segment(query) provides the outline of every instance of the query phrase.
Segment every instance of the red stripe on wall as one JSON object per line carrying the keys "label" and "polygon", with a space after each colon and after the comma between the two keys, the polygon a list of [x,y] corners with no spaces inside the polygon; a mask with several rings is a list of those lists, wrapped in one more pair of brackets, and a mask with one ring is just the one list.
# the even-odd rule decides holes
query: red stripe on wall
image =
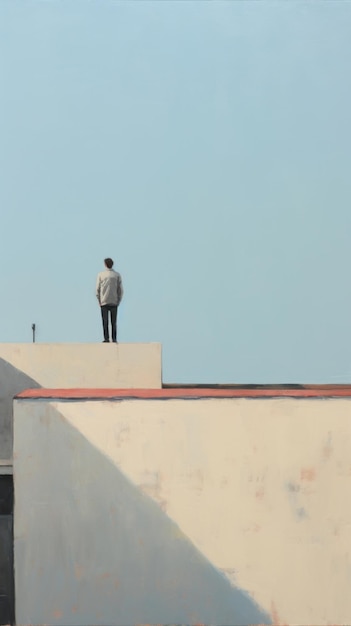
{"label": "red stripe on wall", "polygon": [[178,399],[225,398],[267,398],[282,397],[307,398],[351,397],[351,386],[338,386],[326,385],[295,388],[283,387],[266,387],[251,388],[239,387],[231,388],[179,387],[156,389],[44,389],[30,389],[23,391],[16,396],[17,399],[87,399]]}

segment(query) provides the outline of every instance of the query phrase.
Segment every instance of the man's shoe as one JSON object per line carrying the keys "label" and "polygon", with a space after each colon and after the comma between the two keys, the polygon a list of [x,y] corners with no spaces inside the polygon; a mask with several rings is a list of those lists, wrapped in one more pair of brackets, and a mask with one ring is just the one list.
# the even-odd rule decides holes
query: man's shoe
{"label": "man's shoe", "polygon": [[104,340],[103,343],[109,343],[109,340]]}

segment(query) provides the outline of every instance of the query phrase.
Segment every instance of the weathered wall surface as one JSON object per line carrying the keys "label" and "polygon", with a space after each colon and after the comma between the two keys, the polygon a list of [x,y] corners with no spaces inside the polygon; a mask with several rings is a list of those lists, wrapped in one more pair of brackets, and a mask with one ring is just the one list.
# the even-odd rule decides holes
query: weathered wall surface
{"label": "weathered wall surface", "polygon": [[161,387],[161,344],[114,344],[0,344],[0,459],[12,459],[12,398],[23,389],[37,387],[72,388],[76,387],[89,388],[157,388]]}
{"label": "weathered wall surface", "polygon": [[15,555],[17,623],[22,624],[169,624],[281,624],[304,625],[351,624],[350,572],[351,506],[349,497],[351,478],[351,400],[345,399],[237,399],[81,401],[15,400]]}

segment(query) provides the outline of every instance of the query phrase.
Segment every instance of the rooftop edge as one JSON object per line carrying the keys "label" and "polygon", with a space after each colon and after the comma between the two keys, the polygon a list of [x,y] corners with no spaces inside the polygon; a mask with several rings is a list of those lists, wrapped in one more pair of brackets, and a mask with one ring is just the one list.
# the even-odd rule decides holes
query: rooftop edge
{"label": "rooftop edge", "polygon": [[50,389],[38,388],[25,390],[15,396],[15,399],[73,399],[82,399],[86,400],[93,399],[99,400],[128,399],[191,399],[214,398],[273,398],[277,397],[304,398],[351,398],[351,385],[280,385],[274,386],[270,385],[206,386],[173,386],[169,385],[159,389],[96,389],[90,388]]}

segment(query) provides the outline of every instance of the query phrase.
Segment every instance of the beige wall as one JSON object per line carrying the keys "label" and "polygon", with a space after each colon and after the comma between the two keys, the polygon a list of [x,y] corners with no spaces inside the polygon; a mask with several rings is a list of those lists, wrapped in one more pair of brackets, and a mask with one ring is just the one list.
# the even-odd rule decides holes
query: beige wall
{"label": "beige wall", "polygon": [[15,395],[24,389],[36,387],[69,388],[79,387],[86,388],[160,388],[162,383],[161,378],[161,344],[120,344],[116,345],[112,344],[0,344],[0,460],[12,459],[12,400]]}
{"label": "beige wall", "polygon": [[[230,624],[266,623],[304,625],[351,624],[350,574],[351,506],[349,497],[351,478],[351,405],[348,399],[210,399],[202,400],[150,400],[85,402],[15,401],[15,547],[17,620],[38,623],[76,624],[117,623],[114,614],[120,606],[120,623],[193,623]],[[201,562],[200,570],[190,578],[201,581],[182,611],[180,603],[171,604],[190,568],[189,563]],[[162,586],[171,570],[172,576],[171,598]],[[187,554],[175,562],[174,543],[178,542],[176,552],[187,546]],[[146,584],[152,604],[151,608],[141,591]],[[48,584],[47,603],[42,604],[43,584]],[[135,543],[123,552],[128,542],[128,526]],[[206,566],[221,576],[211,581]],[[158,565],[161,551],[164,559],[170,551],[169,561]],[[124,597],[134,596],[134,604],[126,606]],[[128,519],[115,523],[122,510]],[[208,608],[204,607],[204,597],[211,597]],[[150,517],[145,516],[145,507],[151,507]],[[119,581],[113,592],[111,580]],[[148,522],[155,531],[147,534]],[[139,519],[143,529],[134,527]],[[95,599],[90,607],[90,593]]]}

